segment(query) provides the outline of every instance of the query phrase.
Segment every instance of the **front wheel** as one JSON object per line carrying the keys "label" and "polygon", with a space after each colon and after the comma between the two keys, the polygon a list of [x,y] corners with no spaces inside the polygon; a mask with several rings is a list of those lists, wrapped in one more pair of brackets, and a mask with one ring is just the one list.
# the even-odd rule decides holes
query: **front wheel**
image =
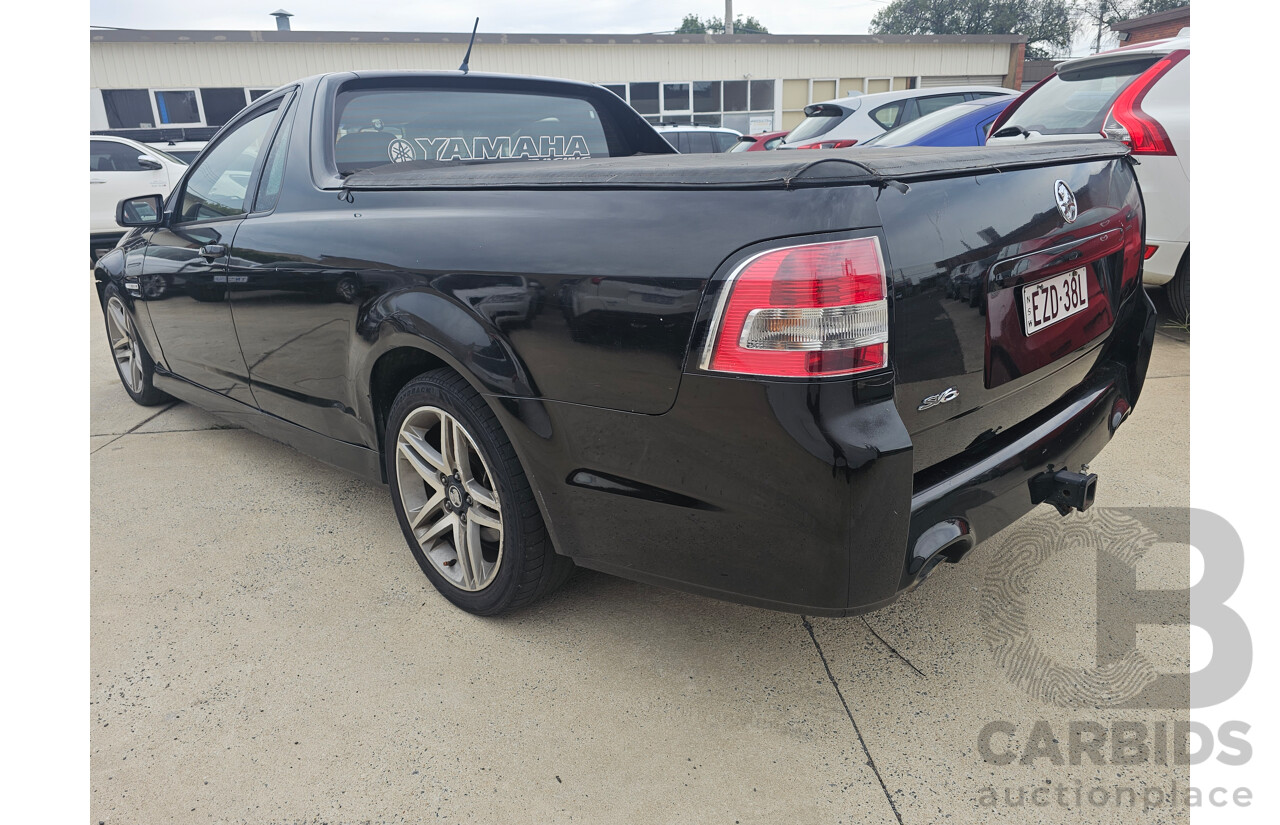
{"label": "front wheel", "polygon": [[554,553],[528,481],[513,448],[489,407],[464,379],[449,370],[436,370],[418,377],[402,389],[391,408],[387,429],[386,468],[397,518],[414,557],[437,590],[456,606],[477,615],[494,615],[521,607],[556,588],[574,568],[570,560]]}
{"label": "front wheel", "polygon": [[120,293],[113,283],[106,287],[104,294],[104,311],[108,340],[118,375],[124,388],[134,402],[143,406],[154,406],[173,400],[171,396],[153,386],[155,366],[138,335],[136,327]]}

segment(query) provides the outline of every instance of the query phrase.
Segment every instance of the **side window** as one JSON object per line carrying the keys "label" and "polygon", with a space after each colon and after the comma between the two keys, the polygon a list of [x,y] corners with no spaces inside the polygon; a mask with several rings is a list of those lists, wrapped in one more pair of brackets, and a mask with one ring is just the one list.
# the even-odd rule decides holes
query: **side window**
{"label": "side window", "polygon": [[202,220],[242,214],[246,211],[246,196],[251,177],[261,149],[276,119],[277,109],[273,108],[256,115],[223,137],[189,172],[179,212],[179,220],[184,222]]}
{"label": "side window", "polygon": [[715,151],[720,152],[727,152],[737,141],[737,137],[729,133],[715,133],[713,136],[716,146]]}
{"label": "side window", "polygon": [[138,158],[146,153],[134,147],[112,141],[91,141],[90,172],[122,172],[141,171],[142,167],[138,164]]}
{"label": "side window", "polygon": [[874,110],[869,113],[873,120],[886,129],[893,128],[903,107],[903,103],[899,101],[887,104]]}
{"label": "side window", "polygon": [[275,208],[282,188],[284,171],[288,146],[292,128],[294,108],[290,106],[282,117],[282,122],[277,131],[264,164],[262,176],[254,206],[254,211],[269,211]]}
{"label": "side window", "polygon": [[696,132],[687,134],[689,149],[689,153],[712,153],[716,150],[713,145],[711,134],[703,132]]}
{"label": "side window", "polygon": [[926,115],[931,113],[965,101],[965,94],[959,94],[939,95],[921,98],[918,101],[919,112],[921,116]]}

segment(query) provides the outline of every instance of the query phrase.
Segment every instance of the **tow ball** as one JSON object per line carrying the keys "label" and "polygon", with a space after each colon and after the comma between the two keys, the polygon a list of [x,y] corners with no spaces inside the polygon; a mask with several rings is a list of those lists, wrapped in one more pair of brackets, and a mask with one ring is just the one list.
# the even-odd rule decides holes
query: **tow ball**
{"label": "tow ball", "polygon": [[1064,517],[1072,510],[1085,511],[1094,503],[1098,478],[1096,474],[1079,473],[1062,469],[1056,471],[1050,470],[1034,476],[1029,482],[1032,501],[1036,504],[1045,503],[1052,504]]}

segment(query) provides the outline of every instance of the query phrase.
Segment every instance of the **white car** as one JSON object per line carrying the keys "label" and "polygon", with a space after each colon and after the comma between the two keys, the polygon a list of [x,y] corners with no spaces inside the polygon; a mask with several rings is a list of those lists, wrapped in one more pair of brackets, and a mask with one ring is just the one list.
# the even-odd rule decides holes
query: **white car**
{"label": "white car", "polygon": [[923,116],[959,103],[999,96],[1015,96],[1016,92],[1006,88],[983,86],[949,86],[857,95],[812,104],[804,108],[805,119],[778,144],[777,149],[814,149],[850,147]]}
{"label": "white car", "polygon": [[168,195],[187,167],[182,161],[155,148],[129,139],[111,136],[90,135],[90,234],[91,256],[95,258],[112,248],[125,231],[116,223],[116,206],[125,198],[148,194]]}
{"label": "white car", "polygon": [[729,151],[742,135],[738,131],[724,127],[701,126],[689,124],[668,125],[664,124],[654,127],[677,151],[683,154],[696,153],[720,153]]}
{"label": "white car", "polygon": [[149,145],[189,165],[191,164],[208,143],[207,141],[169,141],[150,143]]}
{"label": "white car", "polygon": [[1164,285],[1171,309],[1179,321],[1189,322],[1190,158],[1190,32],[1185,30],[1175,38],[1144,43],[1057,64],[1055,73],[1024,94],[993,123],[987,145],[994,146],[1032,141],[1112,138],[1128,144],[1139,163],[1136,170],[1146,209],[1146,237],[1144,285],[1151,287]]}

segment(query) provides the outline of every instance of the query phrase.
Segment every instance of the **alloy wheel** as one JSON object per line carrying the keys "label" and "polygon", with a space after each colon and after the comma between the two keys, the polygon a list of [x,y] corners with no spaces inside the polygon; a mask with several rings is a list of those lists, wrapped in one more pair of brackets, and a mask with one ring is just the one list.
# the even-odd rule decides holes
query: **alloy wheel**
{"label": "alloy wheel", "polygon": [[135,394],[142,393],[144,380],[140,349],[135,330],[123,302],[114,296],[109,299],[107,306],[107,320],[109,340],[118,372],[125,385]]}
{"label": "alloy wheel", "polygon": [[425,557],[444,578],[459,589],[472,592],[482,590],[492,582],[502,561],[503,531],[500,501],[492,474],[473,438],[459,420],[439,407],[425,406],[413,410],[400,426],[396,443],[396,469],[399,494],[405,517]]}

